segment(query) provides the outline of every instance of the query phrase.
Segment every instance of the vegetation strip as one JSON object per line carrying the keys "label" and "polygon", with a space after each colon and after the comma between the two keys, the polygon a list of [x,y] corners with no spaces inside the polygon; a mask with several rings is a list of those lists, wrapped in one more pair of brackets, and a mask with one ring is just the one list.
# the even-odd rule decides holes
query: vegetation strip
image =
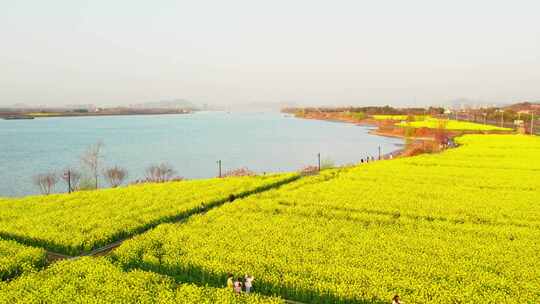
{"label": "vegetation strip", "polygon": [[506,131],[504,132],[512,131],[512,129],[489,125],[470,122],[443,119],[431,118],[424,118],[424,119],[412,121],[403,121],[396,124],[397,126],[404,127],[423,128],[436,129],[443,125],[444,129],[448,130],[467,131]]}

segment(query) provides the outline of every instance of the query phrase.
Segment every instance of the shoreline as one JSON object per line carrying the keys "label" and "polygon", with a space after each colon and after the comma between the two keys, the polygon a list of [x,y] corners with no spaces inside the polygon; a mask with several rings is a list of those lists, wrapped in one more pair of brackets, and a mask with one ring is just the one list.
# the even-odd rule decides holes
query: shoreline
{"label": "shoreline", "polygon": [[43,115],[32,115],[32,113],[22,113],[24,112],[16,113],[0,113],[0,119],[7,120],[28,120],[46,118],[59,118],[66,117],[64,118],[83,117],[97,117],[104,116],[102,117],[117,116],[136,116],[159,115],[170,115],[189,114],[193,114],[195,111],[184,112],[180,111],[176,112],[164,111],[162,112],[120,112],[116,113],[112,112],[106,113],[93,112],[89,113],[75,113],[71,112],[61,113],[39,113]]}
{"label": "shoreline", "polygon": [[408,157],[421,154],[438,153],[453,147],[450,143],[455,137],[466,134],[471,134],[484,133],[486,132],[445,131],[444,136],[448,140],[443,144],[437,143],[437,130],[433,129],[423,128],[414,129],[414,133],[410,136],[405,135],[405,129],[394,125],[394,121],[380,121],[369,118],[365,118],[360,120],[356,120],[342,112],[331,112],[329,113],[315,113],[304,116],[300,116],[294,115],[294,117],[301,119],[308,119],[337,122],[346,123],[352,123],[358,126],[373,127],[368,133],[372,135],[390,138],[398,138],[403,140],[403,148],[398,149],[389,153],[382,155],[380,160],[384,160],[390,157],[394,158],[399,157]]}

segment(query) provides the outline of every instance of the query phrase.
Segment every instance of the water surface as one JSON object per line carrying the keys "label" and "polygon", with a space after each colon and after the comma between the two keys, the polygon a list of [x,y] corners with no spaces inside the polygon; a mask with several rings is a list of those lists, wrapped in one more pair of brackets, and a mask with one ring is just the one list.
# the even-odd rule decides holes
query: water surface
{"label": "water surface", "polygon": [[[61,172],[66,167],[80,167],[80,156],[89,145],[101,140],[104,144],[103,158],[104,166],[118,165],[129,169],[129,180],[142,179],[146,167],[154,163],[167,162],[175,168],[179,175],[188,178],[203,178],[216,176],[218,172],[216,161],[222,160],[223,171],[234,168],[245,167],[260,173],[267,172],[296,171],[307,165],[316,165],[318,152],[323,160],[330,159],[337,165],[353,163],[368,155],[377,157],[379,144],[384,154],[397,149],[402,140],[368,134],[369,128],[343,123],[298,119],[279,113],[248,113],[198,112],[193,114],[169,115],[43,118],[31,120],[0,120],[0,196],[19,196],[38,193],[38,188],[32,184],[32,176],[39,173],[51,171]],[[65,186],[59,182],[55,190],[59,192],[64,191]]]}

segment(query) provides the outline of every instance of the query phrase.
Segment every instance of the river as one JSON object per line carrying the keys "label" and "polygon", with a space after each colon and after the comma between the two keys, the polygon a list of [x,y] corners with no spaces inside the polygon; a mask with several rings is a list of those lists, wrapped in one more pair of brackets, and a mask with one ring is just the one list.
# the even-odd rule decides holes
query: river
{"label": "river", "polygon": [[[103,141],[103,167],[117,165],[128,169],[130,181],[142,178],[147,167],[152,164],[166,162],[174,167],[178,175],[187,178],[204,178],[216,176],[218,172],[217,161],[222,160],[223,171],[236,168],[245,167],[258,173],[271,172],[296,171],[307,165],[316,165],[319,152],[323,161],[327,159],[338,165],[353,163],[368,155],[377,157],[379,145],[384,154],[398,149],[403,140],[368,134],[370,127],[324,121],[299,119],[277,112],[257,113],[197,112],[192,114],[166,115],[38,118],[33,120],[0,120],[0,196],[21,196],[39,193],[37,188],[32,182],[32,177],[39,173],[54,171],[60,172],[67,167],[80,167],[80,157],[90,144]],[[66,187],[59,182],[54,191],[63,192]]]}

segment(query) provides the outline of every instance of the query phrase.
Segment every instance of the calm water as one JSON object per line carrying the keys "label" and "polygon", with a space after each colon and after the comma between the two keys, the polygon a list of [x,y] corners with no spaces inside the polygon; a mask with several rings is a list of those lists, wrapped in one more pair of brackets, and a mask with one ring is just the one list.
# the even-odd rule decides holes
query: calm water
{"label": "calm water", "polygon": [[[19,196],[37,193],[37,189],[32,183],[32,175],[53,170],[59,172],[67,166],[80,166],[80,156],[89,145],[101,140],[104,144],[104,165],[121,165],[129,170],[129,181],[143,177],[145,168],[150,164],[166,162],[174,166],[179,175],[188,178],[201,178],[217,176],[217,160],[221,158],[224,170],[245,167],[257,172],[293,171],[317,163],[317,152],[321,153],[323,159],[329,158],[336,164],[345,164],[355,162],[368,155],[376,156],[378,144],[382,146],[383,154],[397,149],[402,140],[376,136],[368,134],[369,128],[349,124],[291,118],[279,113],[243,113],[200,112],[193,114],[183,115],[129,116],[66,118],[43,118],[31,120],[0,120],[0,196]],[[59,183],[55,190],[64,191],[65,186]]]}

